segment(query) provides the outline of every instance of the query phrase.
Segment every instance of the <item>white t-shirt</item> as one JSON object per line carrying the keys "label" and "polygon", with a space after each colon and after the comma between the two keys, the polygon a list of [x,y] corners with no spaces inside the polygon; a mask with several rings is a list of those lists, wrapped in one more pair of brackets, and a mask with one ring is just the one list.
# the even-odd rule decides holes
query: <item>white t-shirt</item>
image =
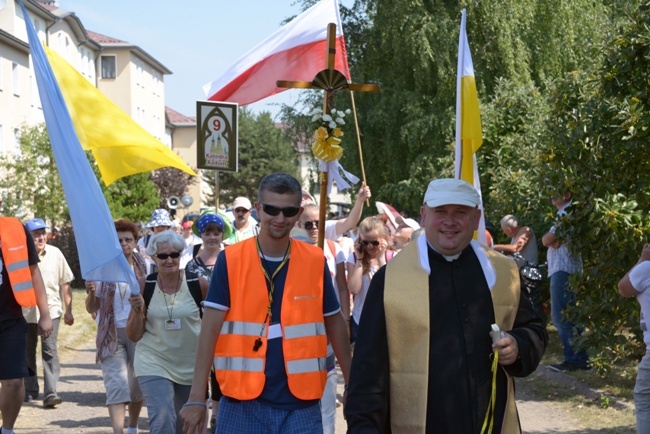
{"label": "white t-shirt", "polygon": [[635,290],[640,293],[636,297],[641,307],[641,320],[640,324],[644,334],[644,341],[648,349],[650,350],[650,330],[648,330],[648,319],[650,319],[650,261],[645,261],[636,265],[632,270],[629,275],[630,282]]}

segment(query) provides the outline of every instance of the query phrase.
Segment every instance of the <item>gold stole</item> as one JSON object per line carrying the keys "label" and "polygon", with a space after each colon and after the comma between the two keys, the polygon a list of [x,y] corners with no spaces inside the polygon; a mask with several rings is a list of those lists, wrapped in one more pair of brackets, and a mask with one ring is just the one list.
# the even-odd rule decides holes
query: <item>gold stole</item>
{"label": "gold stole", "polygon": [[[391,430],[396,434],[425,434],[428,382],[430,330],[428,288],[428,273],[421,267],[417,240],[413,240],[387,264],[384,289],[384,303],[389,354]],[[496,322],[503,331],[511,330],[513,325],[519,303],[519,276],[514,262],[491,250],[484,250],[496,272],[496,282],[491,292],[494,306]],[[502,429],[503,434],[520,434],[519,422],[515,404],[513,379],[506,373],[508,384],[508,395]]]}

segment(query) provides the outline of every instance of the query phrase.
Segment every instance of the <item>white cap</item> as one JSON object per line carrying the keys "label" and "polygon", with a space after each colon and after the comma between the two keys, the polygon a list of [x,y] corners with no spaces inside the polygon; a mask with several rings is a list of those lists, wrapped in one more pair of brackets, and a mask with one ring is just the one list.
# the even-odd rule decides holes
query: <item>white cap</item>
{"label": "white cap", "polygon": [[477,207],[480,203],[480,197],[476,189],[470,184],[465,181],[456,179],[438,179],[430,182],[424,197],[424,203],[431,208],[444,205],[462,205],[472,207]]}
{"label": "white cap", "polygon": [[245,208],[246,210],[250,210],[252,209],[252,205],[249,199],[245,197],[236,197],[233,203],[232,209],[234,210],[238,208]]}
{"label": "white cap", "polygon": [[414,219],[408,218],[404,218],[400,215],[395,218],[395,219],[399,226],[403,224],[411,228],[415,231],[415,230],[420,229],[420,225]]}

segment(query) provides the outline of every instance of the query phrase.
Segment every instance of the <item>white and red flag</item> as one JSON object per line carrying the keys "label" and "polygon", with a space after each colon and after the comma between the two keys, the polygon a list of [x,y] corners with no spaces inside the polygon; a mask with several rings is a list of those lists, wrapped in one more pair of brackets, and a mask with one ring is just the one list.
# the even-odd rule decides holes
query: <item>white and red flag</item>
{"label": "white and red flag", "polygon": [[276,87],[276,80],[303,81],[312,81],[316,74],[326,68],[327,27],[330,22],[337,25],[335,69],[339,70],[349,80],[350,76],[343,33],[339,11],[338,0],[321,0],[271,35],[236,61],[219,77],[203,87],[208,100],[235,102],[241,106],[253,103],[288,89]]}

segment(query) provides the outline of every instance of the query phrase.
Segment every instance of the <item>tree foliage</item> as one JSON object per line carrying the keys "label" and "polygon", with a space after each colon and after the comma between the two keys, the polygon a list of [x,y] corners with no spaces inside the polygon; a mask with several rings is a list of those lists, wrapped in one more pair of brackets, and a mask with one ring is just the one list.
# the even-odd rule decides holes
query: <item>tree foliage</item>
{"label": "tree foliage", "polygon": [[[604,368],[613,361],[630,354],[642,355],[645,350],[638,326],[638,304],[617,295],[616,283],[637,260],[642,246],[650,238],[650,145],[650,2],[645,2],[630,16],[618,35],[613,37],[605,50],[602,63],[595,70],[577,72],[555,82],[551,96],[553,122],[549,124],[548,133],[554,140],[548,142],[544,154],[552,186],[557,190],[570,189],[576,197],[575,221],[570,234],[572,247],[582,253],[585,270],[574,282],[580,302],[574,313],[589,332],[583,336],[583,344],[599,350],[595,363]],[[637,341],[630,341],[625,334],[613,334],[621,330],[633,330],[637,336]]]}
{"label": "tree foliage", "polygon": [[43,218],[50,226],[57,226],[69,220],[69,215],[60,179],[47,132],[44,124],[21,128],[19,140],[19,152],[0,160],[0,168],[3,172],[0,182],[0,186],[7,194],[3,201],[3,215],[12,215],[24,220],[33,216]]}
{"label": "tree foliage", "polygon": [[[575,0],[567,3],[536,0],[462,0],[455,2],[440,0],[356,0],[351,10],[342,9],[353,82],[378,82],[383,87],[379,94],[357,94],[357,110],[362,135],[365,169],[373,197],[412,212],[418,208],[429,179],[453,175],[457,53],[460,10],[467,8],[467,30],[479,94],[484,141],[477,155],[487,217],[497,222],[506,213],[516,214],[540,236],[547,231],[555,212],[549,202],[550,193],[569,188],[575,195],[575,223],[567,235],[571,248],[582,253],[586,272],[576,280],[579,304],[574,313],[587,330],[582,339],[595,355],[596,366],[606,369],[605,359],[625,356],[643,348],[641,340],[629,340],[618,330],[638,330],[638,305],[617,295],[616,283],[635,262],[642,242],[649,234],[648,143],[650,131],[650,28],[648,0]],[[341,163],[351,172],[361,173],[356,146],[347,146]],[[301,122],[299,116],[287,109],[284,114]]]}
{"label": "tree foliage", "polygon": [[[238,196],[245,196],[253,201],[257,196],[257,189],[262,178],[270,173],[283,172],[297,176],[297,163],[295,150],[282,130],[277,128],[273,122],[269,113],[265,112],[256,115],[242,107],[239,111],[239,171],[235,173],[225,172],[220,172],[220,187],[219,198],[220,202],[228,205]],[[209,201],[214,202],[215,171],[204,170],[203,177],[211,190],[208,194]]]}

